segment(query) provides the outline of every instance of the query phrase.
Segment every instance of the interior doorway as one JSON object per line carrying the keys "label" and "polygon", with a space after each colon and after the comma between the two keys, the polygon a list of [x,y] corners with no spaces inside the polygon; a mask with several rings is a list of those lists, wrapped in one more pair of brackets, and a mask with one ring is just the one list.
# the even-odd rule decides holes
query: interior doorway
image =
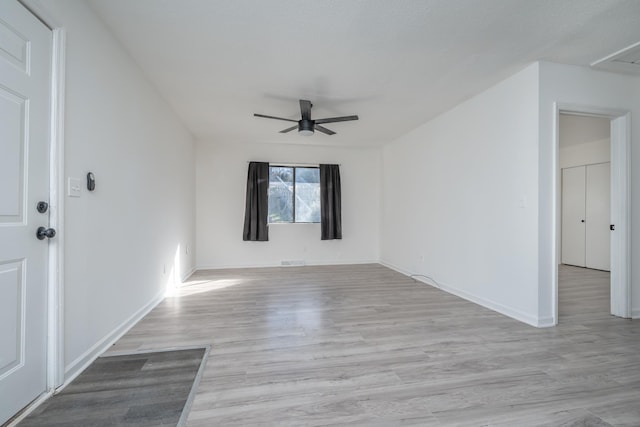
{"label": "interior doorway", "polygon": [[[611,120],[607,117],[600,117],[561,113],[559,117],[559,149],[561,217],[560,226],[560,263],[558,276],[559,298],[559,321],[567,320],[583,310],[591,315],[596,310],[601,315],[610,313],[610,265],[611,245],[610,241],[611,207]],[[601,271],[581,271],[577,268]]]}
{"label": "interior doorway", "polygon": [[[567,300],[559,297],[562,285],[561,281],[567,279],[567,271],[579,267],[596,272],[604,291],[599,293],[609,299],[599,306],[609,308],[605,314],[626,317],[630,317],[629,254],[628,244],[629,220],[629,116],[627,112],[573,106],[566,108],[558,105],[556,122],[557,150],[557,252],[558,275],[555,290],[556,323],[561,312],[559,305],[564,303],[568,306]],[[573,310],[580,305],[580,301],[570,300]],[[584,310],[589,311],[588,304],[585,300]]]}
{"label": "interior doorway", "polygon": [[561,264],[610,271],[610,226],[611,222],[610,209],[610,175],[611,146],[610,139],[610,119],[606,118],[561,114],[559,121],[559,160],[561,171],[561,243]]}

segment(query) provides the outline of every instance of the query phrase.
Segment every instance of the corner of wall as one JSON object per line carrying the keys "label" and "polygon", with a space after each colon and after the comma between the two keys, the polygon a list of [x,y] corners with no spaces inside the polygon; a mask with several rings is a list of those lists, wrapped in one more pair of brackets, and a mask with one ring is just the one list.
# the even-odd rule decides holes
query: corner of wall
{"label": "corner of wall", "polygon": [[58,392],[69,384],[98,358],[103,353],[125,334],[161,302],[164,300],[164,291],[154,297],[151,301],[115,328],[74,360],[65,366],[65,378],[63,384],[58,388]]}
{"label": "corner of wall", "polygon": [[551,327],[555,325],[554,319],[550,317],[542,318],[504,305],[478,295],[438,281],[423,279],[425,276],[415,275],[397,266],[382,260],[381,259],[380,264],[407,276],[443,291],[461,298],[478,305],[534,327],[541,328]]}

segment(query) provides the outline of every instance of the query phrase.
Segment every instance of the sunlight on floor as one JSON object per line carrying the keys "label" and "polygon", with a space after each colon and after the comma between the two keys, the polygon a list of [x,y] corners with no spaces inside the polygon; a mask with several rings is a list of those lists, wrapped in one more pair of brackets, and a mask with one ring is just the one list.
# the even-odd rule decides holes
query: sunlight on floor
{"label": "sunlight on floor", "polygon": [[166,295],[169,297],[183,297],[227,288],[247,282],[245,279],[220,279],[218,280],[200,280],[186,281],[180,286],[174,289],[174,292],[170,295]]}
{"label": "sunlight on floor", "polygon": [[164,273],[166,277],[165,282],[165,298],[177,298],[204,293],[223,289],[250,281],[251,279],[242,278],[234,279],[224,279],[206,280],[198,279],[181,281],[184,273],[181,269],[181,257],[182,249],[178,243],[173,260]]}

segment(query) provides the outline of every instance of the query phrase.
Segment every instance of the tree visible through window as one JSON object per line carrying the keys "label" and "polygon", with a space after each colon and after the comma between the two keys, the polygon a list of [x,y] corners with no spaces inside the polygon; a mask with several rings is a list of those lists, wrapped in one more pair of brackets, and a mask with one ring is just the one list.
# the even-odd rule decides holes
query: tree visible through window
{"label": "tree visible through window", "polygon": [[268,218],[270,223],[320,223],[320,199],[319,168],[313,167],[303,167],[269,166],[269,211]]}

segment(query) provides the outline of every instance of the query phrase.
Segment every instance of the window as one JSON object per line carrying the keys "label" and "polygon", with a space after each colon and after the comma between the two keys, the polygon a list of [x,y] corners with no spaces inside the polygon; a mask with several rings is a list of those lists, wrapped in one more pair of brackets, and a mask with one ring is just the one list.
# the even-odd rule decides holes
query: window
{"label": "window", "polygon": [[269,191],[268,200],[269,208],[268,217],[269,223],[320,223],[320,184],[319,167],[303,167],[269,166]]}

